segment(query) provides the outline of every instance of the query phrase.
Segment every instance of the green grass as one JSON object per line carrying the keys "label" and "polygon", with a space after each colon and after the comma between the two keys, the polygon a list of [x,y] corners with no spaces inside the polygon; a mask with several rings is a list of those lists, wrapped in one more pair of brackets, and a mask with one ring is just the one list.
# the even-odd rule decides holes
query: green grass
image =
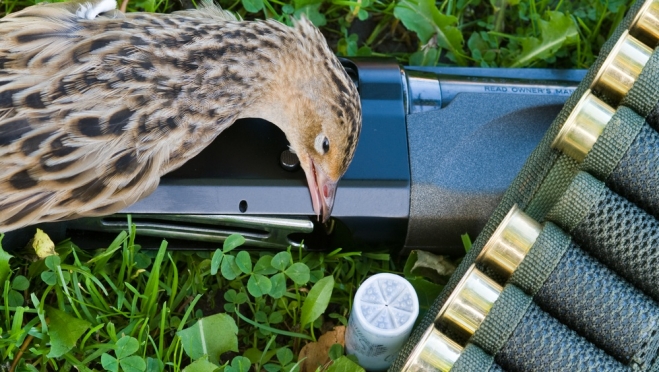
{"label": "green grass", "polygon": [[[158,251],[143,251],[136,243],[136,231],[120,233],[109,247],[94,251],[82,250],[69,240],[55,246],[56,253],[40,258],[21,249],[11,250],[13,257],[0,247],[0,289],[3,294],[0,303],[0,369],[12,371],[87,370],[110,371],[174,371],[189,370],[213,371],[220,366],[226,371],[240,371],[242,367],[271,372],[292,370],[297,362],[297,356],[303,344],[316,340],[319,335],[336,325],[346,325],[356,287],[367,277],[377,272],[396,272],[397,268],[388,253],[341,252],[311,253],[301,248],[278,252],[249,252],[241,249],[245,239],[237,235],[232,236],[215,252],[167,251],[165,241]],[[442,288],[405,271],[414,283],[437,292]],[[353,370],[360,370],[351,361],[345,361]],[[428,305],[432,298],[426,298],[424,304]],[[341,358],[342,350],[334,355]]]}
{"label": "green grass", "polygon": [[[403,275],[413,284],[420,296],[421,316],[441,290],[455,263],[440,259],[448,271],[439,273],[431,271],[438,261],[433,255],[412,256],[405,262],[399,262],[388,253],[344,252],[340,249],[327,253],[309,252],[302,248],[264,252],[243,250],[244,237],[232,234],[216,252],[169,251],[164,240],[159,250],[142,250],[137,243],[139,237],[133,226],[132,231],[120,233],[106,249],[83,250],[68,240],[55,245],[47,238],[36,239],[28,244],[30,248],[0,246],[0,368],[5,371],[43,371],[64,370],[130,372],[157,371],[264,371],[273,372],[297,370],[299,349],[334,327],[347,325],[354,295],[359,284],[369,276],[380,272],[391,272]],[[326,370],[362,371],[337,347],[330,354],[336,362]]]}
{"label": "green grass", "polygon": [[[221,6],[240,15],[245,19],[274,18],[290,24],[292,18],[304,14],[322,29],[333,49],[342,56],[386,56],[398,58],[402,63],[417,65],[454,65],[492,67],[531,67],[588,68],[596,57],[601,46],[624,15],[630,2],[622,0],[583,0],[569,1],[529,0],[449,0],[437,2],[427,0],[218,0]],[[167,12],[194,6],[194,0],[129,0],[128,11]],[[8,13],[41,1],[35,0],[6,0],[0,9]]]}

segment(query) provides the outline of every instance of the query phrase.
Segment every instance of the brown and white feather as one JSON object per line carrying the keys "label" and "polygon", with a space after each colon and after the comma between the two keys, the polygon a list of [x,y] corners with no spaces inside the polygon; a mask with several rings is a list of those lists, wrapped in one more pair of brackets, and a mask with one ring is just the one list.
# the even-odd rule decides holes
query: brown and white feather
{"label": "brown and white feather", "polygon": [[[120,17],[99,16],[91,20],[76,18],[74,5],[66,6],[35,6],[0,19],[0,232],[40,222],[108,214],[122,209],[154,191],[162,175],[180,166],[203,149],[228,126],[241,117],[258,115],[274,102],[284,109],[312,119],[298,129],[279,122],[290,141],[312,146],[315,135],[313,118],[337,117],[336,135],[345,139],[346,145],[336,150],[346,153],[329,162],[326,171],[339,177],[344,173],[354,153],[361,123],[359,102],[355,88],[317,29],[304,19],[291,28],[272,20],[251,22],[235,20],[229,13],[211,7],[168,14],[133,13]],[[304,100],[314,101],[309,106],[317,115],[304,112]],[[292,94],[297,103],[280,97]]]}

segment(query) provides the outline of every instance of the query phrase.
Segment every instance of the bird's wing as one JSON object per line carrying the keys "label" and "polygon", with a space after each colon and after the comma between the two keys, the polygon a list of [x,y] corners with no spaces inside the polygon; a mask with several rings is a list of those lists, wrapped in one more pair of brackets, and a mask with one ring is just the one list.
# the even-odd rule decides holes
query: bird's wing
{"label": "bird's wing", "polygon": [[[182,109],[174,98],[185,83],[177,81],[177,71],[172,70],[170,76],[153,76],[153,57],[134,45],[138,40],[130,39],[137,35],[134,29],[118,27],[101,32],[98,23],[102,20],[80,21],[65,7],[35,7],[38,11],[28,11],[0,21],[0,231],[6,231],[37,222],[111,213],[129,205],[156,188],[163,170],[178,166],[169,162],[177,153],[196,140],[176,115]],[[194,150],[185,155],[195,155]]]}

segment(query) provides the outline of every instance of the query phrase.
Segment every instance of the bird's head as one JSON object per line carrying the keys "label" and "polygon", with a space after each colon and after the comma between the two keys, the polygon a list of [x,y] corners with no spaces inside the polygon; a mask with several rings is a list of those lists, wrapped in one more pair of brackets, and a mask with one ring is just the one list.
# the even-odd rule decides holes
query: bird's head
{"label": "bird's head", "polygon": [[282,129],[290,143],[290,148],[297,154],[308,183],[314,212],[322,222],[327,222],[332,211],[338,181],[346,171],[354,155],[361,129],[362,119],[359,95],[356,87],[337,58],[327,45],[324,37],[309,21],[303,18],[290,30],[293,35],[292,40],[279,50],[284,54],[275,77],[268,85],[268,93],[263,96],[268,98],[258,107],[258,116],[270,121]]}
{"label": "bird's head", "polygon": [[361,126],[361,111],[358,96],[350,91],[339,93],[340,97],[333,97],[321,98],[314,100],[309,97],[304,97],[298,100],[298,111],[296,120],[300,125],[300,130],[288,136],[292,148],[299,158],[301,166],[305,172],[314,211],[322,222],[327,222],[332,211],[338,181],[346,171],[354,155]]}

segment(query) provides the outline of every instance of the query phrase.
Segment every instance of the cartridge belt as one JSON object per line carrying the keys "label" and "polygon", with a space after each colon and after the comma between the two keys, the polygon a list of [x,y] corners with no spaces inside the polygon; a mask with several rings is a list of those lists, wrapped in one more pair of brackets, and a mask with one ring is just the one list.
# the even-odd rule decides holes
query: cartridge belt
{"label": "cartridge belt", "polygon": [[659,50],[659,0],[647,0],[636,3],[604,46],[598,59],[570,98],[507,191],[486,225],[430,310],[414,331],[390,371],[504,371],[517,372],[548,371],[659,371]]}

